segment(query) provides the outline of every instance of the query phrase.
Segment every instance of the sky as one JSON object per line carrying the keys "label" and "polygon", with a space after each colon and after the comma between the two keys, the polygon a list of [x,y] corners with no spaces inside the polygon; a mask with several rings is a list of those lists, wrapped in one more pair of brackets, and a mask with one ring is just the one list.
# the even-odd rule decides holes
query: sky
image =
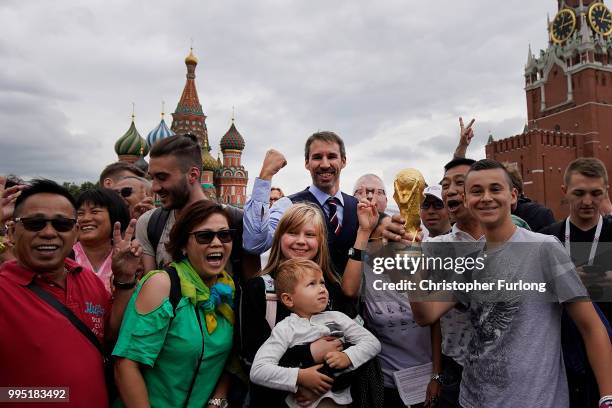
{"label": "sky", "polygon": [[230,126],[234,106],[236,126],[246,141],[242,162],[249,172],[249,192],[268,148],[280,150],[289,162],[272,181],[290,194],[310,185],[310,176],[304,168],[303,145],[309,135],[319,130],[332,130],[345,139],[348,163],[341,176],[341,189],[351,194],[356,179],[365,172],[381,175],[391,196],[394,175],[407,166],[419,169],[429,184],[439,182],[443,164],[449,160],[458,141],[458,117],[475,118],[475,137],[467,155],[476,159],[485,157],[484,146],[491,132],[496,140],[521,133],[526,120],[523,71],[530,43],[535,54],[547,46],[546,17],[556,12],[556,0],[455,1],[361,0],[336,0],[157,1],[153,0],[24,1],[2,0],[0,10],[0,173],[76,182],[95,181],[104,166],[117,160],[113,143],[127,131],[135,103],[135,125],[144,138],[159,122],[163,100],[168,126],[185,83],[185,58],[192,43],[197,59],[196,84],[208,128],[212,152],[216,158],[220,139]]}

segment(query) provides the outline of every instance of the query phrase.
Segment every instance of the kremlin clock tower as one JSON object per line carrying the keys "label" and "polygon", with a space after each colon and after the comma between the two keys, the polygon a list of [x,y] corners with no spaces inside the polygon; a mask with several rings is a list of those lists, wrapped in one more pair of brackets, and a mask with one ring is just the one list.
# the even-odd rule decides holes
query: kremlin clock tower
{"label": "kremlin clock tower", "polygon": [[612,16],[604,1],[583,0],[558,0],[558,12],[548,26],[549,43],[547,50],[541,50],[539,56],[534,56],[530,47],[525,68],[525,85],[528,121],[522,134],[497,141],[490,137],[486,149],[487,158],[516,163],[523,177],[525,194],[533,200],[541,203],[552,209],[557,219],[568,215],[568,209],[563,200],[561,189],[565,167],[573,160],[579,157],[595,157],[601,159],[608,168],[612,168]]}

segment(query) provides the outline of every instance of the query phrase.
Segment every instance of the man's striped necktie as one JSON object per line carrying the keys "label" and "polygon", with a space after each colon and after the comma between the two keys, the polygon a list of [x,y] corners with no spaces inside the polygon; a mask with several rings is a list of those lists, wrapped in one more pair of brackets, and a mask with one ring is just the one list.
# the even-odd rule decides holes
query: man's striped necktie
{"label": "man's striped necktie", "polygon": [[342,226],[338,219],[337,208],[339,204],[338,198],[334,197],[330,197],[326,202],[328,206],[329,212],[328,217],[329,215],[329,222],[335,235],[337,236],[341,233]]}

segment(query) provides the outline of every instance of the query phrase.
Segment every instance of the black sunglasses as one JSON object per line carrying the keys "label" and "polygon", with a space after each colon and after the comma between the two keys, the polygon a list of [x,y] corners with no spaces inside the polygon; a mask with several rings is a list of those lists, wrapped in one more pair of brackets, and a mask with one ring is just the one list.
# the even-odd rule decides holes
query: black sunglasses
{"label": "black sunglasses", "polygon": [[63,217],[54,218],[34,217],[27,217],[25,218],[15,218],[15,222],[21,223],[26,230],[33,232],[37,232],[42,230],[46,227],[47,223],[51,223],[52,227],[58,232],[67,232],[73,229],[76,223],[76,219],[72,219]]}
{"label": "black sunglasses", "polygon": [[113,190],[124,198],[127,198],[131,196],[133,192],[133,188],[131,187],[124,187],[119,190]]}
{"label": "black sunglasses", "polygon": [[443,209],[444,207],[444,203],[438,200],[434,200],[436,201],[425,201],[422,203],[420,208],[424,210],[428,210],[432,205],[434,209],[439,210]]}
{"label": "black sunglasses", "polygon": [[227,243],[232,242],[233,238],[233,234],[235,230],[231,229],[225,229],[227,230],[212,231],[208,230],[191,232],[190,234],[193,234],[198,244],[210,244],[214,239],[216,235],[222,243]]}

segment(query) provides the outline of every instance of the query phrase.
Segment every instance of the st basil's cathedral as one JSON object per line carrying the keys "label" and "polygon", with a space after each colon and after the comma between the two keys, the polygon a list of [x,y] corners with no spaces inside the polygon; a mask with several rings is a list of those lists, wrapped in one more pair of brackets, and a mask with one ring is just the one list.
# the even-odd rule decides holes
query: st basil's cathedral
{"label": "st basil's cathedral", "polygon": [[191,135],[196,137],[201,147],[203,164],[201,180],[202,187],[209,198],[218,200],[218,202],[242,207],[246,200],[246,188],[248,180],[248,173],[241,163],[241,158],[245,145],[244,139],[236,127],[233,119],[230,127],[220,140],[220,148],[222,159],[218,155],[216,159],[212,156],[206,122],[206,118],[199,100],[195,82],[195,72],[198,60],[191,50],[185,61],[187,70],[186,83],[175,111],[172,115],[172,123],[170,129],[166,124],[163,111],[161,121],[148,135],[145,141],[136,128],[133,115],[129,130],[115,142],[115,151],[119,160],[131,163],[146,171],[148,165],[144,158],[155,143],[170,136],[177,135]]}

